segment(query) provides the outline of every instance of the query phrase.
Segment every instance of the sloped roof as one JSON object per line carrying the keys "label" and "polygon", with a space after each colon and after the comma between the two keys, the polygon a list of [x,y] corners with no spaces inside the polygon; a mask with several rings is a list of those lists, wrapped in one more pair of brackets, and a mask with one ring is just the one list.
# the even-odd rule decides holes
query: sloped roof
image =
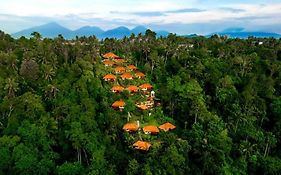
{"label": "sloped roof", "polygon": [[115,63],[113,61],[107,60],[102,62],[104,63],[102,64],[109,65],[114,65]]}
{"label": "sloped roof", "polygon": [[103,59],[102,62],[108,61],[112,61],[109,59]]}
{"label": "sloped roof", "polygon": [[116,79],[116,76],[112,74],[108,74],[104,76],[103,79]]}
{"label": "sloped roof", "polygon": [[156,126],[152,125],[147,125],[149,126],[145,126],[143,129],[144,132],[157,133],[159,133],[159,130]]}
{"label": "sloped roof", "polygon": [[126,72],[127,73],[122,74],[121,77],[123,79],[132,79],[133,77],[131,74]]}
{"label": "sloped roof", "polygon": [[118,58],[120,57],[111,52],[107,52],[109,53],[104,54],[103,57],[106,58]]}
{"label": "sloped roof", "polygon": [[134,132],[138,130],[139,127],[138,126],[136,123],[127,123],[123,126],[123,130]]}
{"label": "sloped roof", "polygon": [[148,151],[151,146],[151,144],[147,142],[142,141],[138,141],[134,143],[133,146],[137,149],[141,150]]}
{"label": "sloped roof", "polygon": [[123,91],[124,89],[124,87],[120,86],[114,86],[110,89],[113,91]]}
{"label": "sloped roof", "polygon": [[131,70],[136,70],[137,68],[137,67],[133,65],[130,65],[126,67]]}
{"label": "sloped roof", "polygon": [[154,87],[150,84],[148,83],[147,83],[143,84],[138,87],[141,89],[150,89]]}
{"label": "sloped roof", "polygon": [[112,105],[112,107],[124,107],[125,106],[125,102],[121,100],[119,101],[115,101]]}
{"label": "sloped roof", "polygon": [[142,72],[139,72],[135,73],[135,76],[138,77],[145,77],[145,73],[144,75]]}
{"label": "sloped roof", "polygon": [[139,88],[136,86],[128,86],[126,89],[131,92],[138,91]]}
{"label": "sloped roof", "polygon": [[176,128],[177,127],[172,124],[168,122],[166,123],[165,123],[158,127],[162,130],[167,131],[172,130]]}
{"label": "sloped roof", "polygon": [[125,67],[117,67],[116,66],[115,71],[120,72],[124,72],[126,70]]}
{"label": "sloped roof", "polygon": [[113,60],[117,63],[122,63],[127,62],[123,59],[115,59]]}
{"label": "sloped roof", "polygon": [[148,107],[146,105],[142,104],[136,106],[138,107],[138,108],[142,110],[148,110]]}

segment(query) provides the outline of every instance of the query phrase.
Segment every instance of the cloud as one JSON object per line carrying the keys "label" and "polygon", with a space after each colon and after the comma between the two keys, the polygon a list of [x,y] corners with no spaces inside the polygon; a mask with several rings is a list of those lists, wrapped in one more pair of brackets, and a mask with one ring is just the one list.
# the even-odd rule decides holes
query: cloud
{"label": "cloud", "polygon": [[[196,0],[190,0],[186,1],[180,0],[138,0],[134,1],[124,0],[117,1],[111,0],[98,1],[86,0],[60,0],[57,2],[45,0],[28,0],[24,1],[14,0],[0,2],[0,12],[6,14],[0,14],[0,29],[4,30],[10,33],[18,31],[25,28],[41,25],[53,21],[57,22],[71,29],[75,29],[85,25],[98,26],[106,30],[122,25],[122,26],[133,27],[137,25],[151,26],[152,29],[159,30],[157,29],[165,30],[165,26],[168,31],[180,33],[207,33],[231,27],[244,27],[248,29],[262,28],[261,27],[268,29],[266,26],[280,26],[281,6],[281,1],[277,2],[261,0],[246,2],[241,0],[235,1],[231,0],[227,1],[217,0],[203,0],[203,2]],[[281,27],[270,30],[279,30]]]}
{"label": "cloud", "polygon": [[161,11],[146,11],[130,12],[113,11],[109,12],[113,14],[129,15],[133,15],[145,17],[160,16],[167,16],[167,14],[182,13],[194,13],[206,11],[207,10],[195,8],[184,8],[182,9],[171,10]]}
{"label": "cloud", "polygon": [[223,7],[219,8],[219,10],[226,11],[234,13],[244,12],[247,10],[243,9],[236,8],[226,7]]}
{"label": "cloud", "polygon": [[114,11],[109,12],[113,14],[129,15],[144,16],[144,17],[159,16],[165,16],[165,13],[156,11],[150,12],[143,12],[145,11],[141,12],[126,12]]}
{"label": "cloud", "polygon": [[181,9],[175,10],[167,11],[164,13],[191,13],[200,12],[207,11],[205,9],[193,8],[183,8],[185,9]]}

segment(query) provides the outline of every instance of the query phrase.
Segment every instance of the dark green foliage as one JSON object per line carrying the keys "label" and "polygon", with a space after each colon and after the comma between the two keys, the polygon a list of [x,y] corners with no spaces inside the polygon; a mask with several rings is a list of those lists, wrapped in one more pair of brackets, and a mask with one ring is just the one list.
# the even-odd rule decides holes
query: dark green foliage
{"label": "dark green foliage", "polygon": [[[84,37],[69,41],[60,36],[54,39],[42,39],[40,34],[35,32],[30,39],[22,38],[16,40],[0,31],[0,174],[132,174],[269,174],[280,174],[281,170],[281,51],[281,41],[274,39],[250,38],[243,40],[214,36],[210,38],[199,37],[185,38],[171,34],[166,38],[157,38],[155,32],[149,30],[143,35],[127,37],[120,40],[110,39],[99,41],[94,37]],[[100,54],[111,51],[138,67],[140,72],[144,72],[149,83],[153,84],[156,97],[160,99],[162,105],[149,112],[136,109],[135,104],[141,94],[133,96],[127,91],[117,95],[109,91],[113,84],[101,80],[106,73],[113,73],[115,69],[103,67]],[[156,136],[144,135],[143,138],[154,142],[149,152],[141,152],[133,149],[131,143],[142,135],[124,133],[121,128],[128,119],[128,112],[134,117],[139,116],[142,122],[154,121],[159,125],[165,122],[174,123],[178,129],[168,132],[161,132]],[[119,99],[125,100],[126,106],[122,112],[113,110],[110,104]],[[118,80],[118,84],[125,86],[143,84],[146,80],[127,81]],[[262,45],[257,44],[262,41]]]}

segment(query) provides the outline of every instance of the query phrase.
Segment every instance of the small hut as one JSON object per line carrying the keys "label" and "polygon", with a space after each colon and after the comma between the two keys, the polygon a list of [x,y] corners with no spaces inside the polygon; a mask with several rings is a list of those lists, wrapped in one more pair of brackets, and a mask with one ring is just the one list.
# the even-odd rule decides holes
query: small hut
{"label": "small hut", "polygon": [[114,62],[117,64],[122,64],[126,62],[126,60],[122,59],[114,59]]}
{"label": "small hut", "polygon": [[140,89],[136,86],[128,86],[126,89],[131,93],[135,93]]}
{"label": "small hut", "polygon": [[177,127],[172,124],[168,122],[166,123],[165,123],[160,126],[159,125],[159,129],[160,129],[166,132],[172,130],[173,130]]}
{"label": "small hut", "polygon": [[115,63],[113,61],[107,60],[105,61],[103,61],[103,63],[106,67],[111,66],[113,66]]}
{"label": "small hut", "polygon": [[150,108],[144,104],[138,104],[136,105],[138,109],[143,110],[148,110]]}
{"label": "small hut", "polygon": [[112,92],[115,93],[121,93],[125,88],[121,86],[113,86],[111,89]]}
{"label": "small hut", "polygon": [[124,68],[126,67],[116,67],[115,70],[116,74],[120,74],[124,73],[126,69]]}
{"label": "small hut", "polygon": [[102,78],[106,81],[115,81],[116,80],[116,76],[112,74],[108,74],[106,75]]}
{"label": "small hut", "polygon": [[120,57],[111,52],[107,52],[109,53],[106,53],[102,56],[106,59],[117,59]]}
{"label": "small hut", "polygon": [[135,123],[127,123],[123,126],[123,130],[129,132],[136,132],[139,128],[139,126]]}
{"label": "small hut", "polygon": [[138,79],[143,79],[145,76],[146,75],[141,72],[137,72],[136,74],[135,72],[135,77],[140,78]]}
{"label": "small hut", "polygon": [[143,129],[143,132],[146,134],[157,135],[159,132],[159,130],[156,126],[152,125],[147,125],[149,126],[145,126]]}
{"label": "small hut", "polygon": [[152,90],[153,86],[151,84],[147,83],[140,85],[139,88],[144,91]]}
{"label": "small hut", "polygon": [[151,146],[151,144],[147,142],[142,141],[138,141],[134,143],[133,146],[134,148],[139,150],[148,151]]}
{"label": "small hut", "polygon": [[112,105],[113,109],[118,110],[118,108],[121,112],[124,108],[125,104],[125,102],[121,100],[119,101],[115,101]]}
{"label": "small hut", "polygon": [[137,70],[137,67],[133,65],[130,65],[126,67],[131,71]]}
{"label": "small hut", "polygon": [[133,80],[133,76],[129,73],[123,73],[121,76],[122,80],[127,80],[125,79],[129,80]]}

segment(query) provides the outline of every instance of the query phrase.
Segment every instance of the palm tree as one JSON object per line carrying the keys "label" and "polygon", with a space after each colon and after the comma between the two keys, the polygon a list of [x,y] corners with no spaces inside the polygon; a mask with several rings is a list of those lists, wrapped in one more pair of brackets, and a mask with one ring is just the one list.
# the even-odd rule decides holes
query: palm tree
{"label": "palm tree", "polygon": [[18,84],[15,79],[16,78],[9,78],[6,80],[5,91],[6,89],[8,93],[7,96],[10,97],[15,97],[15,94],[19,88],[18,89]]}
{"label": "palm tree", "polygon": [[55,71],[54,68],[53,68],[50,66],[46,65],[44,68],[44,79],[48,81],[51,81],[55,75]]}
{"label": "palm tree", "polygon": [[46,89],[45,92],[46,99],[47,98],[49,99],[56,98],[56,96],[59,90],[55,85],[49,84]]}

